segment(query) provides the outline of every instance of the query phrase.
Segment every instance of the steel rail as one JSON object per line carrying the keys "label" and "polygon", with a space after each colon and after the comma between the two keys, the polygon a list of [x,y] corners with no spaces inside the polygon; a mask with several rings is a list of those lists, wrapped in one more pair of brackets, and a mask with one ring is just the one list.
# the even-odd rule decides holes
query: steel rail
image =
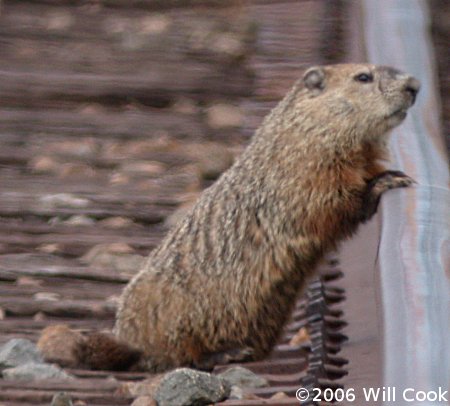
{"label": "steel rail", "polygon": [[[396,405],[411,404],[403,396],[403,389],[411,388],[415,391],[428,391],[449,390],[450,374],[450,348],[448,342],[450,335],[450,278],[449,255],[450,227],[450,202],[448,158],[440,127],[439,117],[440,107],[436,85],[436,74],[429,30],[429,13],[427,3],[423,0],[362,0],[366,48],[369,62],[394,66],[412,74],[421,80],[422,86],[417,102],[404,124],[396,130],[390,146],[394,163],[418,182],[414,188],[389,192],[382,200],[382,226],[378,260],[380,284],[381,320],[383,327],[383,386],[397,388]],[[430,400],[419,403],[425,405],[444,404],[431,395]],[[414,392],[408,391],[408,399]]]}

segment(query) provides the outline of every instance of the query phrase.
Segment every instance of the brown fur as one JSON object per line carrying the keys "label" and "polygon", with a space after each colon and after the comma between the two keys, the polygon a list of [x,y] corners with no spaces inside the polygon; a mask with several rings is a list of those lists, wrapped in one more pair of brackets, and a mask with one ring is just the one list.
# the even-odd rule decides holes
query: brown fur
{"label": "brown fur", "polygon": [[74,349],[74,354],[78,361],[79,365],[84,366],[88,366],[93,369],[116,370],[126,370],[139,361],[142,354],[140,351],[132,349],[126,344],[118,342],[115,338],[103,333],[93,333],[80,342]]}
{"label": "brown fur", "polygon": [[[144,269],[136,275],[123,292],[115,328],[116,338],[143,352],[143,366],[154,371],[185,365],[203,366],[203,361],[220,359],[221,354],[247,355],[257,359],[267,355],[277,340],[307,279],[325,252],[336,247],[338,242],[354,233],[358,225],[372,216],[382,193],[390,188],[408,186],[412,181],[402,173],[386,172],[380,160],[386,159],[386,140],[388,132],[403,120],[407,109],[412,105],[419,86],[417,80],[391,68],[360,64],[350,64],[310,68],[272,112],[266,118],[242,156],[213,186],[206,190],[188,215],[171,230],[160,246],[152,252]],[[115,351],[107,351],[104,360],[92,353],[96,367],[110,367],[108,360]],[[358,80],[360,73],[373,74],[373,81]]]}
{"label": "brown fur", "polygon": [[79,358],[72,351],[79,346],[83,342],[84,338],[81,333],[71,330],[67,325],[52,325],[45,328],[41,333],[40,339],[38,341],[37,346],[42,356],[45,361],[58,364],[67,367],[76,367],[79,362]]}

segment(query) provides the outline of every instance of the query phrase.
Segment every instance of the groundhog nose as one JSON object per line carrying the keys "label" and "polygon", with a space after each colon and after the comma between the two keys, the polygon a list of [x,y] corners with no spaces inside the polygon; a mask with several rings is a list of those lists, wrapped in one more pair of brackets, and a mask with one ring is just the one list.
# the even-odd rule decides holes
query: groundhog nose
{"label": "groundhog nose", "polygon": [[419,93],[420,86],[420,82],[416,79],[413,77],[408,78],[408,79],[406,83],[405,90],[407,92],[411,95],[412,99],[412,104],[414,104],[418,91]]}

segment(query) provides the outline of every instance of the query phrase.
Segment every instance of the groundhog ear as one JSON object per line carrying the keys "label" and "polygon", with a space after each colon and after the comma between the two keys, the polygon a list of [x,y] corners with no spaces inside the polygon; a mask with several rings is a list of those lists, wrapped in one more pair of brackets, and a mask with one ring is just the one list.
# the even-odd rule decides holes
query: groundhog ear
{"label": "groundhog ear", "polygon": [[311,67],[304,73],[303,80],[306,88],[310,90],[321,90],[324,88],[325,80],[325,73],[323,69],[319,67]]}

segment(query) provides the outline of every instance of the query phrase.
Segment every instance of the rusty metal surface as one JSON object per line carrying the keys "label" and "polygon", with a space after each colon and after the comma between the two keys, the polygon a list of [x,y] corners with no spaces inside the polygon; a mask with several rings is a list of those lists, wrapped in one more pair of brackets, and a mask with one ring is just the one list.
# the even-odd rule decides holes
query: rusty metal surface
{"label": "rusty metal surface", "polygon": [[[450,379],[450,353],[448,349],[450,298],[449,250],[450,230],[450,200],[448,162],[439,122],[440,107],[437,97],[434,59],[428,28],[430,24],[427,3],[422,1],[386,0],[377,2],[364,1],[367,52],[371,62],[394,65],[420,78],[422,89],[417,104],[404,124],[395,133],[391,147],[396,165],[419,182],[414,188],[387,195],[383,202],[382,230],[379,256],[384,344],[384,385],[401,389],[412,388],[416,390],[435,391],[440,387],[447,391]],[[407,403],[401,398],[396,404]],[[442,404],[437,401],[426,404]],[[378,30],[382,23],[383,30]]]}

